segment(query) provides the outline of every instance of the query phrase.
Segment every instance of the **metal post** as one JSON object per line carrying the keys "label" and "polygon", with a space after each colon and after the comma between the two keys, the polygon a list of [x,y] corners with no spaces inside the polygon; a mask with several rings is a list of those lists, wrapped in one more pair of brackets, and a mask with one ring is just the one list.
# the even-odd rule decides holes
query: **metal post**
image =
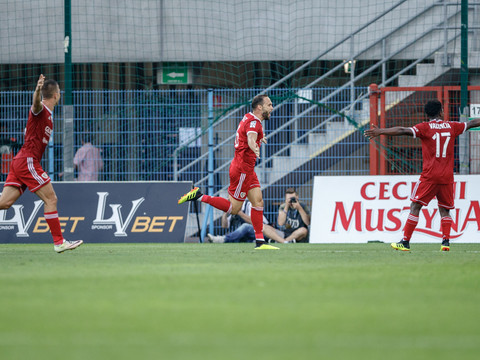
{"label": "metal post", "polygon": [[[354,52],[355,48],[354,37],[353,35],[351,38],[351,44],[350,49],[351,53],[350,60],[351,61],[350,68],[350,78],[351,82],[350,87],[350,116],[353,117],[355,98],[355,87],[354,83],[355,77],[355,67]],[[348,121],[346,117],[345,116],[344,120],[347,125]]]}
{"label": "metal post", "polygon": [[[213,136],[213,89],[208,89],[208,148],[209,146],[208,155],[208,195],[213,196],[214,190],[214,171],[213,160],[214,154],[213,147],[214,149]],[[213,234],[213,209],[211,205],[207,205],[207,207],[201,232],[200,237],[200,242],[203,242],[203,240],[206,235],[206,226],[208,222],[209,228],[209,232]]]}
{"label": "metal post", "polygon": [[[296,119],[294,123],[294,129],[292,139],[292,141],[296,141],[297,137],[298,125],[298,119]],[[294,102],[294,118],[296,118],[298,114],[298,106],[299,98],[297,97],[295,97]]]}
{"label": "metal post", "polygon": [[[214,149],[213,130],[213,89],[208,89],[208,144],[209,148],[208,165],[208,171],[209,175],[208,182],[208,194],[213,197],[214,191],[214,152],[213,147]],[[209,215],[209,230],[212,235],[213,233],[213,211],[211,211]]]}
{"label": "metal post", "polygon": [[[378,126],[378,112],[379,90],[377,84],[371,84],[369,88],[370,98],[370,126],[374,125]],[[378,168],[378,163],[379,153],[375,145],[374,141],[371,140],[369,148],[370,152],[370,175],[379,175]]]}
{"label": "metal post", "polygon": [[448,65],[449,67],[448,50],[448,36],[447,23],[448,15],[447,4],[447,0],[443,0],[443,10],[444,18],[443,22],[444,42],[444,47],[443,62],[443,66],[447,67]]}
{"label": "metal post", "polygon": [[[386,62],[383,62],[382,65],[382,84],[385,84],[386,80]],[[386,39],[383,39],[382,42],[382,60],[386,58]]]}
{"label": "metal post", "polygon": [[[473,51],[477,51],[479,46],[478,33],[478,27],[476,26],[474,27],[473,36],[473,45],[472,43],[470,47],[471,47]],[[475,6],[473,12],[473,18],[472,22],[476,24],[478,24],[478,18],[479,20],[478,13],[478,6]]]}
{"label": "metal post", "polygon": [[461,82],[461,110],[464,112],[467,106],[468,96],[468,44],[468,0],[462,0],[461,3],[461,66],[460,70]]}
{"label": "metal post", "polygon": [[73,122],[74,118],[74,113],[72,97],[72,44],[71,21],[71,0],[64,0],[65,14],[65,24],[64,51],[65,55],[64,64],[64,75],[65,81],[63,115],[64,119],[63,144],[63,163],[64,181],[72,181],[74,176],[73,158],[74,156],[73,151],[74,141],[73,137],[74,126]]}
{"label": "metal post", "polygon": [[173,154],[173,165],[174,177],[174,181],[178,181],[178,157],[176,149]]}
{"label": "metal post", "polygon": [[[460,121],[464,122],[468,120],[469,112],[468,105],[468,0],[461,0],[461,51],[460,78],[461,88]],[[460,174],[469,174],[469,136],[460,137],[460,147],[459,151],[460,163]]]}
{"label": "metal post", "polygon": [[49,140],[48,148],[49,148],[48,156],[49,168],[48,172],[51,177],[53,176],[54,170],[54,145],[53,136],[51,136]]}
{"label": "metal post", "polygon": [[265,144],[261,144],[261,149],[260,147],[261,154],[261,158],[262,160],[260,165],[261,169],[261,175],[262,183],[265,184],[267,183],[267,179],[266,168],[265,166],[266,162],[265,160],[267,156],[266,155],[266,148]]}

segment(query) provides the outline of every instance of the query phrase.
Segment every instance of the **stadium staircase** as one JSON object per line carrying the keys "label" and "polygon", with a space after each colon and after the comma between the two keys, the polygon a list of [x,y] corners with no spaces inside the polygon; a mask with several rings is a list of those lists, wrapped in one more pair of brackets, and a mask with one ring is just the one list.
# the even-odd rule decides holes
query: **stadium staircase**
{"label": "stadium staircase", "polygon": [[[398,83],[398,87],[410,87],[433,86],[445,76],[454,70],[459,70],[461,66],[460,54],[456,53],[447,53],[445,58],[445,53],[441,52],[434,53],[434,59],[433,63],[420,64],[416,65],[416,75],[400,75]],[[480,68],[480,52],[476,51],[469,52],[468,61],[469,68]]]}

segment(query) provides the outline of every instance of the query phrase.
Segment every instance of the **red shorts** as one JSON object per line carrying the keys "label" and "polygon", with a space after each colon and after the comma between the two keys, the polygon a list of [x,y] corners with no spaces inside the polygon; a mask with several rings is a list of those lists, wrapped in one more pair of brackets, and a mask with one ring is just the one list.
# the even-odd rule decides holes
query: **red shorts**
{"label": "red shorts", "polygon": [[438,204],[441,207],[448,209],[454,209],[454,184],[437,184],[428,182],[424,182],[418,181],[415,186],[412,193],[411,198],[410,196],[411,201],[419,203],[425,206],[435,197],[437,198]]}
{"label": "red shorts", "polygon": [[47,173],[42,168],[39,161],[31,157],[20,157],[22,158],[17,158],[12,161],[9,173],[5,182],[4,186],[13,186],[18,188],[23,193],[27,187],[31,192],[35,192],[42,187],[50,182],[51,180]]}
{"label": "red shorts", "polygon": [[244,201],[246,199],[248,191],[254,187],[261,187],[256,174],[254,171],[248,172],[242,172],[237,166],[231,165],[229,172],[230,180],[230,184],[228,192],[233,198],[240,201]]}

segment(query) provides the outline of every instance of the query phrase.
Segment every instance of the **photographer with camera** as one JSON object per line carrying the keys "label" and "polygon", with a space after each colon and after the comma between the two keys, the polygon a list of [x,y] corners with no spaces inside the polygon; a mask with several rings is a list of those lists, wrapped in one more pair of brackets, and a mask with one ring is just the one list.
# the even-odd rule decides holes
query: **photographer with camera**
{"label": "photographer with camera", "polygon": [[308,227],[310,224],[310,212],[308,206],[303,203],[298,201],[298,195],[294,187],[290,187],[286,189],[285,198],[285,202],[279,208],[277,223],[281,231],[283,229],[285,241],[296,242],[306,239],[308,234]]}

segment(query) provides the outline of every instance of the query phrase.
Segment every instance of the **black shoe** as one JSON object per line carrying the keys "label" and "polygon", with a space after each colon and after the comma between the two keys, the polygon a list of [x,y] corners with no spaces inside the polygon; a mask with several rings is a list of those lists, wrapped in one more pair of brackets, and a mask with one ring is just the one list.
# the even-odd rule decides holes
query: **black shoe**
{"label": "black shoe", "polygon": [[441,251],[448,251],[450,250],[450,246],[449,239],[443,239],[441,247]]}
{"label": "black shoe", "polygon": [[401,240],[400,242],[396,243],[391,243],[391,247],[395,249],[396,250],[406,251],[410,251],[410,246],[409,241]]}

